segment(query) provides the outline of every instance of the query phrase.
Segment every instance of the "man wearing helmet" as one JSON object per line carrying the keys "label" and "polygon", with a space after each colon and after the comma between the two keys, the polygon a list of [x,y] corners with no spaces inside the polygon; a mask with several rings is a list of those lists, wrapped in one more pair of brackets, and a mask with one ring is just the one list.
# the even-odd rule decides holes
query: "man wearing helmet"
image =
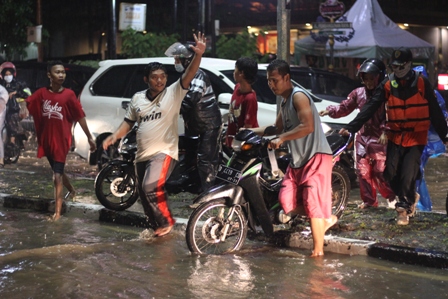
{"label": "man wearing helmet", "polygon": [[387,155],[384,176],[399,199],[395,207],[397,214],[397,225],[409,225],[409,217],[414,217],[419,195],[416,191],[416,181],[420,176],[420,161],[423,150],[427,142],[428,129],[432,123],[440,138],[444,140],[447,133],[447,126],[443,113],[439,106],[432,87],[428,79],[412,69],[412,53],[409,49],[401,48],[393,51],[391,58],[391,66],[393,73],[378,86],[369,102],[364,105],[361,111],[353,121],[340,130],[341,134],[353,133],[358,131],[376,112],[386,102],[386,124],[385,129],[387,137]]}
{"label": "man wearing helmet", "polygon": [[[185,136],[188,141],[192,140],[196,136],[199,143],[191,146],[187,146],[187,150],[184,161],[187,165],[187,170],[196,161],[200,181],[201,191],[207,190],[214,184],[216,169],[219,163],[219,148],[218,143],[222,122],[220,110],[208,75],[199,68],[190,84],[188,93],[182,101],[181,110],[185,126]],[[190,64],[194,56],[194,52],[188,48],[190,54],[184,55],[175,55],[175,70],[182,73]]]}
{"label": "man wearing helmet", "polygon": [[[383,173],[385,167],[386,153],[386,145],[380,143],[380,138],[386,138],[383,134],[386,120],[385,113],[385,108],[383,104],[371,118],[364,124],[356,135],[355,142],[355,155],[357,175],[359,182],[361,198],[363,202],[359,207],[362,209],[378,206],[377,191],[379,191],[384,198],[388,199],[390,203],[394,201],[395,196],[388,183],[384,180]],[[365,86],[357,88],[350,93],[347,98],[339,106],[334,105],[328,106],[325,110],[318,112],[322,116],[328,115],[333,118],[340,118],[348,115],[356,109],[360,109],[370,100],[375,89],[381,81],[385,78],[386,72],[386,68],[383,62],[377,59],[368,59],[363,62],[358,71],[358,77]]]}

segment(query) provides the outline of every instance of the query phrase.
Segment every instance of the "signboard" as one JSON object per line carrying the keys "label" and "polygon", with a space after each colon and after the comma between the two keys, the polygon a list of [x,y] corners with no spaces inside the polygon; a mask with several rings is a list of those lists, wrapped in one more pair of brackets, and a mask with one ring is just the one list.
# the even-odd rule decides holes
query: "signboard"
{"label": "signboard", "polygon": [[42,25],[38,25],[38,26],[31,27],[27,27],[27,42],[31,43],[32,42],[37,43],[41,43],[42,33]]}
{"label": "signboard", "polygon": [[123,31],[130,27],[137,31],[146,31],[146,4],[120,3],[119,26],[119,30]]}
{"label": "signboard", "polygon": [[352,23],[350,22],[336,22],[332,23],[328,22],[316,22],[318,23],[313,23],[313,29],[348,29],[352,28]]}
{"label": "signboard", "polygon": [[319,30],[318,33],[320,35],[342,35],[346,33],[344,31],[340,31],[326,30]]}
{"label": "signboard", "polygon": [[322,16],[326,18],[333,19],[334,19],[340,16],[344,13],[345,9],[345,4],[336,0],[326,0],[326,1],[320,4],[319,11]]}
{"label": "signboard", "polygon": [[438,89],[441,90],[448,90],[448,74],[438,74]]}

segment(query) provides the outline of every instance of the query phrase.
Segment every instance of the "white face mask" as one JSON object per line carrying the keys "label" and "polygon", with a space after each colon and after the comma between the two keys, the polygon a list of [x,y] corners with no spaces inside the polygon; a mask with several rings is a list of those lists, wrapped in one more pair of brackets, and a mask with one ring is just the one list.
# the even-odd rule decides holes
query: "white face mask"
{"label": "white face mask", "polygon": [[397,78],[403,78],[408,74],[411,69],[411,63],[409,62],[407,62],[404,66],[395,68],[393,69],[394,73]]}
{"label": "white face mask", "polygon": [[4,75],[4,79],[7,83],[11,83],[13,79],[13,75],[6,75],[5,77]]}
{"label": "white face mask", "polygon": [[175,69],[177,72],[181,72],[180,73],[184,71],[184,68],[182,64],[175,64],[174,67],[175,65]]}

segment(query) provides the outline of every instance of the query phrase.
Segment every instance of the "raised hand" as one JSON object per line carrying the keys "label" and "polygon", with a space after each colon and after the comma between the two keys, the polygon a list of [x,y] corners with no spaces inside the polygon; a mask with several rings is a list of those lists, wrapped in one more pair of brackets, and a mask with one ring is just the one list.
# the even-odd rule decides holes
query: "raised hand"
{"label": "raised hand", "polygon": [[199,30],[197,37],[196,34],[193,34],[195,42],[195,46],[191,45],[190,44],[190,48],[198,55],[202,55],[205,51],[206,47],[206,39],[204,34],[202,34]]}

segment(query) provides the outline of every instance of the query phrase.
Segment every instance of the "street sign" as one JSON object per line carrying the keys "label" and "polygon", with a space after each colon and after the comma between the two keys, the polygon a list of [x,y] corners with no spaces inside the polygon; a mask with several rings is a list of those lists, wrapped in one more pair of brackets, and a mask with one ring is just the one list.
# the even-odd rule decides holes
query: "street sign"
{"label": "street sign", "polygon": [[320,35],[342,35],[346,33],[344,31],[340,31],[324,30],[319,30],[318,33]]}
{"label": "street sign", "polygon": [[317,23],[313,23],[313,29],[351,29],[352,27],[352,23],[350,22],[333,22],[335,23],[327,22],[315,22]]}

